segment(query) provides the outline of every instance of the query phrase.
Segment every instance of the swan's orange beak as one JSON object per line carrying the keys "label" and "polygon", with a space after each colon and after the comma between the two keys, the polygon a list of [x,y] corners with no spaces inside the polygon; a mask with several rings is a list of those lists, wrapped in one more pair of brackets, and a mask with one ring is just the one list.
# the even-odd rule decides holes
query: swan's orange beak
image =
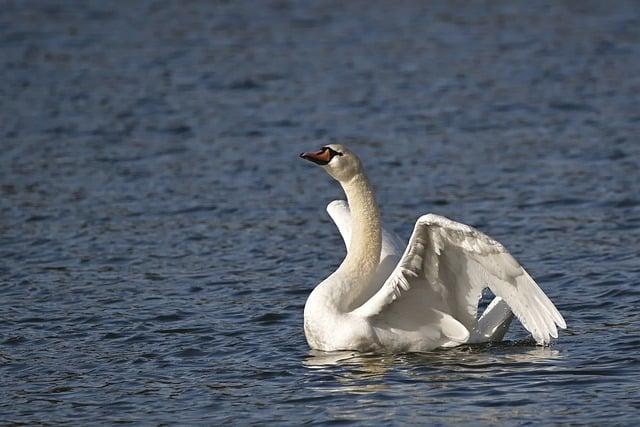
{"label": "swan's orange beak", "polygon": [[315,163],[319,165],[324,165],[328,164],[332,157],[331,151],[326,146],[320,150],[313,152],[304,152],[300,154],[300,157]]}

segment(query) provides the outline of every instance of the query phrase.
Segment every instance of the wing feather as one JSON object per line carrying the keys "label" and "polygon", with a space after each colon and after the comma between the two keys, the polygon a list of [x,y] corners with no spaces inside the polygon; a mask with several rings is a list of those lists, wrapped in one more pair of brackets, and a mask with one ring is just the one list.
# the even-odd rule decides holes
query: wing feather
{"label": "wing feather", "polygon": [[488,286],[496,296],[501,297],[538,343],[546,344],[558,336],[557,327],[566,328],[566,324],[561,314],[532,278],[509,252],[497,241],[473,228],[437,215],[430,214],[419,218],[407,247],[397,266],[378,292],[353,313],[367,317],[382,315],[389,305],[402,298],[409,298],[414,286],[428,286],[432,292],[427,294],[439,296],[439,300],[425,301],[425,305],[448,312],[468,328],[475,328],[477,324],[477,306],[483,289]]}

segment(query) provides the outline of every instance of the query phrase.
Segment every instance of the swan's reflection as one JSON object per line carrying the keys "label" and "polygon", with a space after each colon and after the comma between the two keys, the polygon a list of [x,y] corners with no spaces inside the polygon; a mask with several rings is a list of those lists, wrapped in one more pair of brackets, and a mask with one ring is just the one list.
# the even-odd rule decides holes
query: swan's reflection
{"label": "swan's reflection", "polygon": [[313,388],[318,391],[346,393],[370,393],[383,391],[391,386],[396,387],[411,384],[417,381],[429,383],[432,388],[449,388],[459,381],[488,380],[505,373],[525,372],[534,369],[538,372],[547,372],[560,369],[557,363],[549,363],[563,357],[560,351],[553,348],[534,346],[529,340],[514,342],[508,341],[496,344],[470,345],[424,353],[377,355],[349,351],[327,352],[311,350],[303,362],[304,366],[332,377],[335,381],[325,382]]}
{"label": "swan's reflection", "polygon": [[368,393],[381,391],[386,388],[383,378],[388,369],[393,363],[393,356],[377,355],[348,351],[326,352],[311,349],[308,356],[304,359],[303,364],[307,367],[331,375],[337,381],[338,385],[317,387],[316,389],[328,392],[355,393]]}

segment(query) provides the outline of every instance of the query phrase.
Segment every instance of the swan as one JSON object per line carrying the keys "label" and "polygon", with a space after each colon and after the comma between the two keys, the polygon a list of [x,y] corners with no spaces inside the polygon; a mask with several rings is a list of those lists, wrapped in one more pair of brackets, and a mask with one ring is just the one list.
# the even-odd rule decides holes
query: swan
{"label": "swan", "polygon": [[[500,243],[471,227],[434,214],[427,214],[418,219],[405,249],[395,233],[383,228],[375,196],[358,157],[342,144],[328,144],[317,151],[300,153],[301,157],[320,166],[341,185],[348,201],[337,200],[328,204],[327,211],[337,226],[347,247],[346,257],[337,269],[313,289],[306,302],[304,310],[304,331],[309,347],[323,351],[354,350],[364,352],[425,352],[441,347],[453,347],[461,344],[501,341],[515,315],[539,345],[547,345],[558,336],[558,328],[566,328],[565,320],[547,296],[518,262]],[[478,319],[477,311],[482,292],[487,286],[496,296]]]}

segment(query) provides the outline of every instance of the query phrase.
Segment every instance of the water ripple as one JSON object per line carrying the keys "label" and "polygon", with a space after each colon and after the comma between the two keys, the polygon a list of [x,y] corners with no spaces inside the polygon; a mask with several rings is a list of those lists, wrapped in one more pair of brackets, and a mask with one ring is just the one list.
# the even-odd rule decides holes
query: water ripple
{"label": "water ripple", "polygon": [[[636,2],[467,3],[464,8],[444,2],[367,3],[363,2],[167,2],[38,2],[3,2],[0,12],[1,127],[0,174],[0,376],[2,421],[9,425],[170,424],[367,424],[487,425],[556,424],[635,425],[639,407],[640,331],[640,238],[638,77],[640,50],[640,16]],[[549,348],[539,348],[516,323],[503,343],[414,354],[385,355],[310,352],[303,334],[303,307],[310,289],[338,266],[345,248],[323,207],[343,194],[319,169],[300,163],[296,153],[334,140],[354,147],[366,163],[387,224],[406,240],[418,215],[431,211],[477,226],[504,243],[534,276],[564,314],[569,326]]]}

